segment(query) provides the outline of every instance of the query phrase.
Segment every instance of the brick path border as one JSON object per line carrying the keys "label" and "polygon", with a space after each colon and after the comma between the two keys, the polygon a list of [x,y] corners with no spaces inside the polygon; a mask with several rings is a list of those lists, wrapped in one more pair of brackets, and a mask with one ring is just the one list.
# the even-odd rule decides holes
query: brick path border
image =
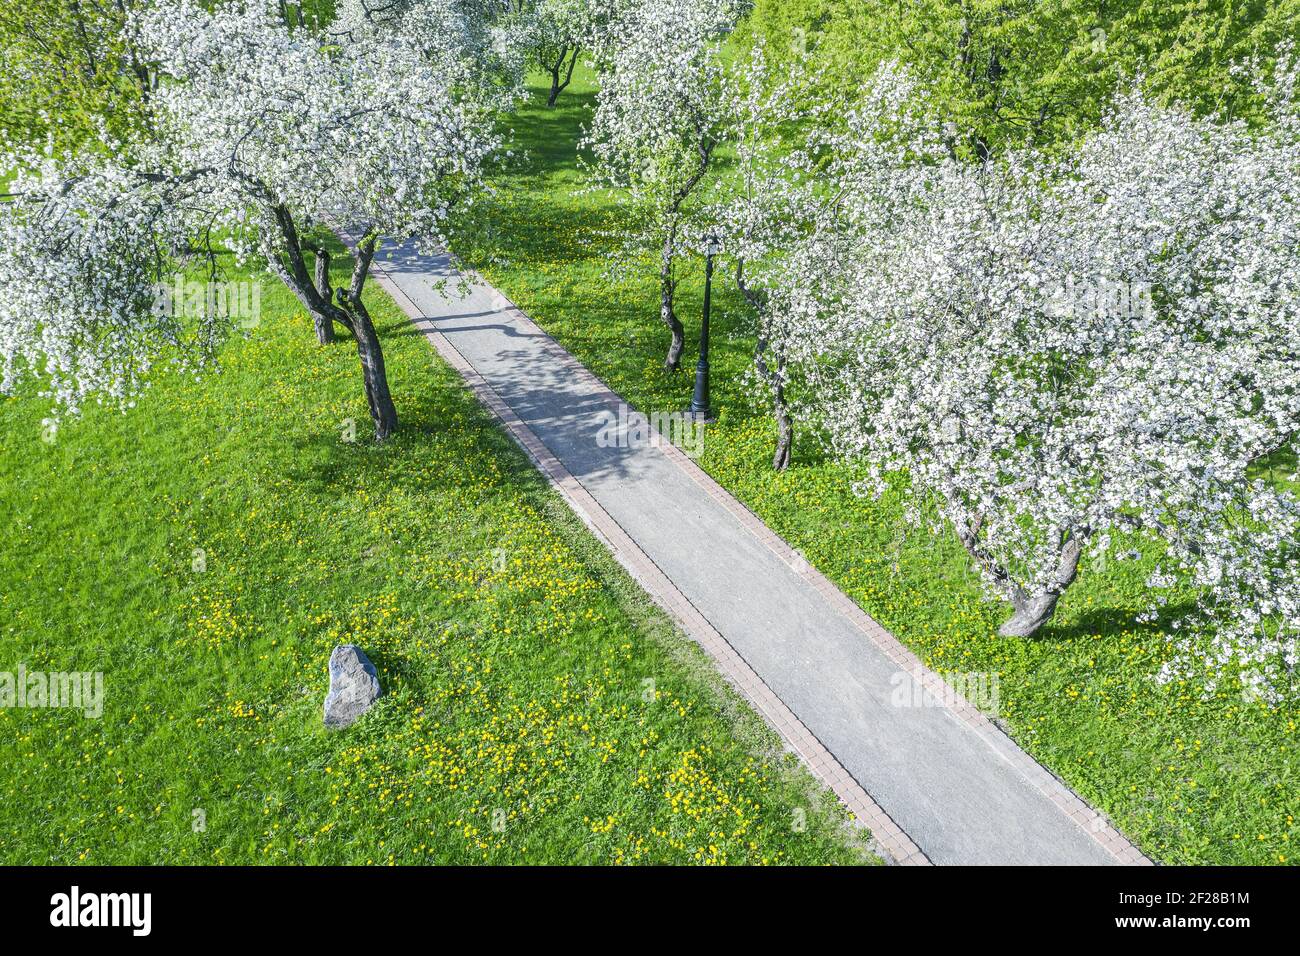
{"label": "brick path border", "polygon": [[[546,446],[392,279],[383,261],[377,258],[371,267],[379,284],[395,299],[436,350],[457,371],[481,403],[493,413],[568,504],[657,603],[712,657],[721,673],[745,697],[819,780],[833,791],[859,824],[866,827],[888,860],[899,865],[932,865],[927,856],[875,801]],[[1151,861],[1091,806],[1010,739],[1005,733],[854,602],[748,508],[715,481],[664,435],[657,448],[743,524],[746,529],[821,593],[891,660],[918,682],[1064,812],[1121,865],[1153,865]],[[609,398],[630,406],[504,295],[471,270],[461,270],[468,280],[494,290],[506,305],[502,310],[530,334],[540,337],[559,360],[571,362],[582,379]]]}

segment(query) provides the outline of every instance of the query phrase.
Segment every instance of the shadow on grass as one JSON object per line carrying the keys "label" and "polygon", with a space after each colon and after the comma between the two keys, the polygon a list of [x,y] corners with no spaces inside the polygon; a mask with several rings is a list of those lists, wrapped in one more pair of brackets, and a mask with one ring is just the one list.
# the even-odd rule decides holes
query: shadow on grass
{"label": "shadow on grass", "polygon": [[530,94],[530,105],[509,117],[508,125],[518,147],[527,153],[528,166],[512,173],[512,178],[524,180],[547,179],[557,171],[577,171],[579,154],[574,145],[581,139],[583,125],[591,116],[596,104],[595,91],[565,91],[553,108],[545,107],[545,95],[534,89]]}
{"label": "shadow on grass", "polygon": [[[399,427],[392,437],[381,445],[374,440],[369,418],[355,420],[357,442],[344,442],[333,428],[297,438],[284,470],[285,476],[320,496],[324,505],[335,497],[361,488],[375,489],[376,494],[461,494],[481,497],[485,492],[483,470],[477,466],[490,460],[499,464],[499,485],[512,486],[529,495],[541,493],[548,487],[544,478],[501,430],[498,423],[458,381],[447,381],[448,387],[405,388],[394,382],[394,398],[398,408]],[[435,488],[429,484],[427,466],[431,455],[439,462]],[[446,456],[447,446],[473,449],[473,454]]]}
{"label": "shadow on grass", "polygon": [[1139,611],[1132,606],[1104,605],[1084,610],[1067,623],[1049,622],[1034,639],[1045,643],[1062,643],[1085,639],[1091,639],[1098,635],[1113,637],[1125,631],[1144,631],[1154,633],[1168,630],[1173,622],[1194,612],[1196,608],[1195,602],[1189,599],[1164,607],[1155,622],[1146,623],[1138,620]]}

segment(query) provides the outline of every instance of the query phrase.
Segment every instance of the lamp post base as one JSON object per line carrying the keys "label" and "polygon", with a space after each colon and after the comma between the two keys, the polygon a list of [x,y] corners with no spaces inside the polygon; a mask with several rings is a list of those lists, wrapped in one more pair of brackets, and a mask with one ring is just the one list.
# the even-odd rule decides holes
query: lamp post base
{"label": "lamp post base", "polygon": [[692,402],[686,412],[697,421],[709,422],[717,420],[709,406],[709,365],[707,359],[701,359],[697,364]]}

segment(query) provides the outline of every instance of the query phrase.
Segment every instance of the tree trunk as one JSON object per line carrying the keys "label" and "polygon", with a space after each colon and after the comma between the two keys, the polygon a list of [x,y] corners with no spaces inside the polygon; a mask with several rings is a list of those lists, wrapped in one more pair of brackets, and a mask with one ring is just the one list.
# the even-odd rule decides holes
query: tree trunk
{"label": "tree trunk", "polygon": [[773,396],[773,410],[777,423],[778,433],[772,461],[772,468],[777,472],[786,470],[790,463],[793,439],[793,423],[784,396],[784,372],[785,364],[782,350],[776,349],[777,368],[775,372],[769,367],[766,357],[769,345],[768,328],[765,323],[767,315],[767,304],[765,292],[750,288],[745,279],[745,262],[743,258],[737,260],[736,277],[737,286],[746,300],[757,314],[758,328],[754,359],[756,369],[768,385]]}
{"label": "tree trunk", "polygon": [[362,300],[362,293],[378,239],[368,235],[356,248],[354,269],[349,289],[338,291],[338,299],[349,311],[362,369],[364,386],[377,441],[385,441],[397,427],[397,417],[387,381],[386,368],[380,342],[372,320]]}
{"label": "tree trunk", "polygon": [[671,338],[664,364],[665,371],[674,372],[679,371],[681,355],[684,349],[684,328],[674,311],[673,300],[675,289],[675,282],[664,279],[661,290],[661,317],[670,330]]}
{"label": "tree trunk", "polygon": [[793,438],[793,426],[789,415],[784,403],[783,386],[778,385],[775,390],[775,411],[778,428],[778,435],[772,463],[774,471],[783,471],[787,469],[790,463]]}
{"label": "tree trunk", "polygon": [[319,344],[326,345],[332,343],[335,339],[332,320],[318,313],[311,315]]}
{"label": "tree trunk", "polygon": [[[297,263],[293,263],[294,253],[290,251],[291,268],[285,269],[283,263],[272,258],[267,260],[271,268],[296,297],[313,322],[317,339],[322,344],[328,344],[334,340],[333,321],[331,317],[332,310],[329,299],[322,297],[309,280],[305,280],[306,272],[305,264],[300,270]],[[318,258],[317,267],[319,274],[320,262]]]}
{"label": "tree trunk", "polygon": [[1073,536],[1060,547],[1057,568],[1050,582],[1040,590],[1030,593],[1016,586],[1010,593],[1014,614],[999,628],[999,635],[1007,637],[1030,637],[1037,633],[1053,616],[1060,597],[1076,578],[1086,534]]}
{"label": "tree trunk", "polygon": [[345,327],[354,335],[361,364],[365,392],[377,440],[384,441],[397,428],[397,416],[388,385],[382,349],[372,319],[362,301],[362,293],[377,244],[377,237],[367,233],[354,250],[354,266],[349,288],[335,290],[333,298],[329,298],[328,255],[323,249],[317,252],[316,281],[309,277],[296,226],[288,209],[280,204],[273,207],[284,240],[287,263],[278,256],[268,257],[268,264],[313,316],[320,315]]}
{"label": "tree trunk", "polygon": [[[579,46],[575,45],[571,48],[563,46],[558,60],[552,64],[544,64],[551,77],[551,87],[547,102],[547,107],[554,107],[560,94],[570,84],[579,51]],[[561,80],[561,72],[565,67],[567,57],[567,72],[563,80]]]}
{"label": "tree trunk", "polygon": [[979,541],[979,533],[983,522],[982,517],[977,517],[968,530],[958,529],[959,538],[968,552],[990,576],[998,590],[1005,594],[1013,607],[1013,614],[999,627],[999,635],[1006,637],[1032,637],[1052,618],[1060,598],[1076,578],[1080,559],[1090,531],[1086,528],[1073,532],[1067,541],[1059,533],[1054,544],[1058,550],[1057,566],[1048,583],[1035,591],[1029,591],[1013,580],[1007,570],[997,563]]}
{"label": "tree trunk", "polygon": [[385,441],[397,427],[397,416],[388,385],[385,364],[379,339],[367,310],[358,303],[353,306],[354,316],[354,332],[362,368],[364,386],[377,441]]}
{"label": "tree trunk", "polygon": [[675,312],[674,300],[677,281],[674,276],[674,267],[677,234],[680,225],[679,216],[682,205],[707,171],[716,143],[709,141],[699,145],[699,163],[689,178],[673,194],[661,214],[666,225],[666,234],[661,253],[661,318],[670,330],[672,336],[664,367],[669,371],[678,371],[684,344],[684,329]]}
{"label": "tree trunk", "polygon": [[[333,296],[331,291],[329,275],[330,258],[328,252],[322,247],[318,247],[315,251],[315,285],[322,298],[327,302],[332,301]],[[312,311],[311,315],[319,344],[325,345],[333,342],[335,338],[333,319],[322,311]]]}
{"label": "tree trunk", "polygon": [[684,348],[684,328],[675,312],[674,303],[677,281],[674,276],[673,257],[675,234],[675,229],[665,241],[662,252],[660,273],[661,289],[661,318],[670,330],[671,339],[664,366],[667,371],[674,372],[679,369],[681,356]]}
{"label": "tree trunk", "polygon": [[[301,303],[313,322],[318,340],[323,345],[334,339],[333,321],[337,321],[351,331],[350,317],[334,304],[329,278],[329,254],[323,247],[304,246],[300,239],[296,225],[287,207],[277,205],[272,207],[283,238],[288,265],[277,256],[268,257],[268,264]],[[315,253],[315,280],[308,274],[304,252],[307,248]]]}
{"label": "tree trunk", "polygon": [[1025,598],[1018,601],[1013,600],[1014,614],[999,627],[999,635],[1005,637],[1031,637],[1053,617],[1060,594],[1049,591],[1045,591],[1031,597]]}

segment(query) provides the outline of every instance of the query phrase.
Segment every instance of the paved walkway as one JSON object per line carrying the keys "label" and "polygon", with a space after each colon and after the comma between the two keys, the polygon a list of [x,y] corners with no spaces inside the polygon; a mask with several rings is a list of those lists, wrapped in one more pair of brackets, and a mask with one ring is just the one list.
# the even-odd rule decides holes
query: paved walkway
{"label": "paved walkway", "polygon": [[[1096,864],[1148,862],[1128,841],[951,689],[675,447],[637,443],[639,447],[604,447],[596,440],[606,412],[618,417],[622,401],[494,289],[480,282],[467,297],[435,289],[436,281],[452,276],[446,256],[420,256],[411,247],[388,249],[375,262],[375,276],[508,429],[576,511],[654,598],[711,654],[725,675],[871,831],[884,854],[895,862],[911,864]],[[922,686],[915,696],[905,689],[913,679]]]}

